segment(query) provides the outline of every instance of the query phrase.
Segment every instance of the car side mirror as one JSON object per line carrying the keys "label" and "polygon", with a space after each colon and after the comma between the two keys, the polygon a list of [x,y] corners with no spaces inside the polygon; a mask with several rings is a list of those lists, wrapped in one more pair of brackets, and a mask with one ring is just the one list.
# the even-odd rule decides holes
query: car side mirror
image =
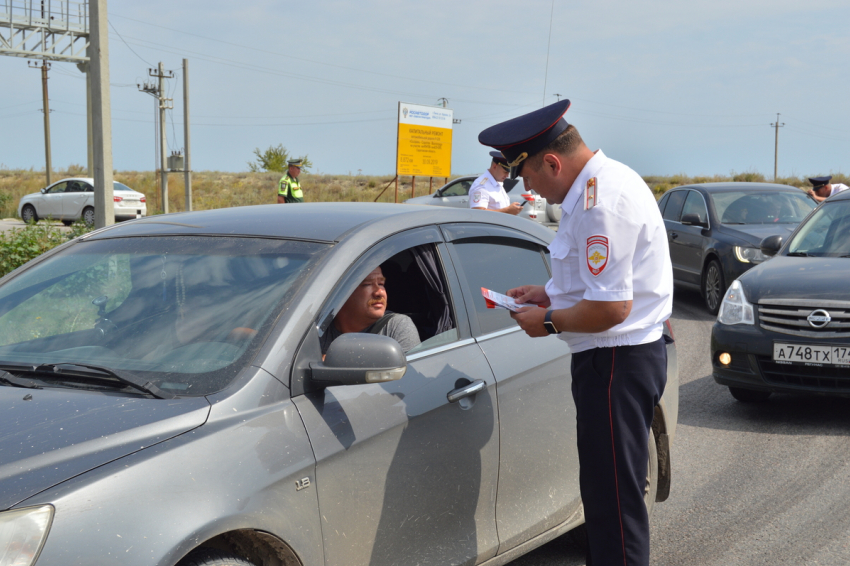
{"label": "car side mirror", "polygon": [[698,214],[693,213],[689,213],[682,216],[681,221],[682,225],[693,225],[700,226],[704,228],[708,226],[708,223],[701,221]]}
{"label": "car side mirror", "polygon": [[311,378],[314,383],[321,386],[378,383],[399,380],[405,374],[407,366],[405,354],[397,341],[387,336],[363,333],[346,333],[335,339],[331,344],[323,362],[310,362]]}
{"label": "car side mirror", "polygon": [[43,195],[44,193],[45,195],[47,188],[41,188],[40,191]]}
{"label": "car side mirror", "polygon": [[774,256],[781,248],[784,242],[782,235],[774,235],[764,238],[760,243],[760,249],[763,254],[769,256]]}

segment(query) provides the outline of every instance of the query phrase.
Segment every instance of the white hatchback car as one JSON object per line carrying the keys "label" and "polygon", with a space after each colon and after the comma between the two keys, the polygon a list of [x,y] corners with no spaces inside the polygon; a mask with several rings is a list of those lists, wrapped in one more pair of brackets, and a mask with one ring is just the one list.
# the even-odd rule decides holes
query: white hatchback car
{"label": "white hatchback car", "polygon": [[[81,218],[86,224],[93,225],[95,220],[93,178],[67,178],[59,181],[43,189],[38,193],[32,193],[21,198],[18,208],[18,216],[27,223],[43,218],[50,218],[61,221],[68,225]],[[146,196],[119,182],[114,181],[114,212],[116,221],[146,216]]]}

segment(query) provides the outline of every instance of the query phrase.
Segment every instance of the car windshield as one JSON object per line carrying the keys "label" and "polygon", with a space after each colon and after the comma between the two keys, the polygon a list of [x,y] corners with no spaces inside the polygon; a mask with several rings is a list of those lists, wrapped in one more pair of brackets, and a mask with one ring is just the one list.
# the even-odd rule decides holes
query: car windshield
{"label": "car windshield", "polygon": [[168,237],[122,238],[80,242],[49,258],[0,286],[0,367],[78,362],[131,373],[172,394],[198,396],[221,390],[251,360],[277,318],[310,272],[309,268],[329,246],[320,243],[255,238],[176,236]]}
{"label": "car windshield", "polygon": [[732,191],[728,192],[715,192],[710,194],[717,216],[722,224],[798,224],[816,206],[815,202],[803,193],[771,191]]}
{"label": "car windshield", "polygon": [[803,224],[792,238],[785,253],[791,255],[823,256],[834,257],[850,257],[850,200],[841,200],[834,202],[827,202],[821,205],[815,213]]}

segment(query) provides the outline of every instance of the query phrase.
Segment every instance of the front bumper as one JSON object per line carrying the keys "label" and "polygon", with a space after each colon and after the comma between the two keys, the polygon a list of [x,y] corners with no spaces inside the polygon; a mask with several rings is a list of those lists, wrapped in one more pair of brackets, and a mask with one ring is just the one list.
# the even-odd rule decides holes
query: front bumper
{"label": "front bumper", "polygon": [[[809,393],[850,396],[850,366],[814,364],[782,364],[773,361],[773,342],[808,344],[839,344],[838,341],[809,340],[765,330],[756,325],[723,325],[716,322],[712,329],[710,350],[713,377],[718,384],[746,389],[790,393]],[[731,362],[727,365],[720,364],[719,357],[722,352],[731,354]]]}

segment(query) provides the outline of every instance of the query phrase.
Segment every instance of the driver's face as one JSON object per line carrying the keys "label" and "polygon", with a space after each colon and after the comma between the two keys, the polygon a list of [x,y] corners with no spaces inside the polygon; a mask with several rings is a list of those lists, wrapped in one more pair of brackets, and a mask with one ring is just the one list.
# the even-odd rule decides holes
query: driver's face
{"label": "driver's face", "polygon": [[352,293],[340,310],[338,315],[358,324],[363,324],[363,329],[384,316],[386,310],[387,296],[385,286],[385,280],[381,268],[377,266]]}

